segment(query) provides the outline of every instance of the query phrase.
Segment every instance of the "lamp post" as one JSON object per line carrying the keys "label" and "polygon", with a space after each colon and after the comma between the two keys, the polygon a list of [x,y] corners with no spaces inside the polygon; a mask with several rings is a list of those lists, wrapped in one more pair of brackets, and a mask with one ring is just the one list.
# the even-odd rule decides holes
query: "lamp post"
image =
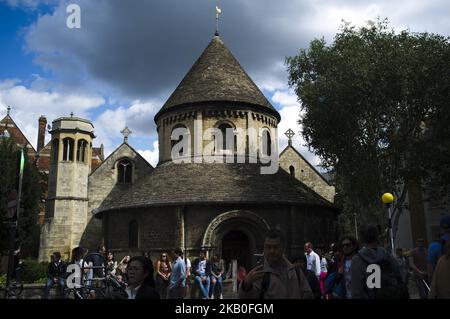
{"label": "lamp post", "polygon": [[381,198],[383,203],[385,204],[388,211],[388,224],[390,242],[391,252],[393,255],[395,251],[394,248],[393,232],[392,225],[392,204],[394,201],[394,196],[390,193],[384,193]]}
{"label": "lamp post", "polygon": [[8,265],[6,285],[5,298],[7,297],[13,273],[14,267],[14,255],[15,247],[16,233],[18,225],[20,211],[21,201],[22,187],[24,164],[24,151],[21,147],[20,154],[19,181],[18,190],[16,211],[15,216],[12,216],[12,222],[10,223],[9,236],[10,236],[9,241],[9,250]]}

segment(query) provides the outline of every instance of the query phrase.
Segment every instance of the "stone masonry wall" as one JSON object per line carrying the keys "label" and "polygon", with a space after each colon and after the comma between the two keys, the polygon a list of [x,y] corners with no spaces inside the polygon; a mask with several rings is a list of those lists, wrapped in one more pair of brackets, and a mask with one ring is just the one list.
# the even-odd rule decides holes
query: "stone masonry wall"
{"label": "stone masonry wall", "polygon": [[290,173],[289,167],[293,166],[295,170],[295,178],[296,178],[312,189],[317,193],[329,201],[334,203],[335,190],[334,186],[330,186],[320,175],[317,171],[316,171],[296,152],[292,146],[288,146],[282,153],[279,160],[281,168]]}

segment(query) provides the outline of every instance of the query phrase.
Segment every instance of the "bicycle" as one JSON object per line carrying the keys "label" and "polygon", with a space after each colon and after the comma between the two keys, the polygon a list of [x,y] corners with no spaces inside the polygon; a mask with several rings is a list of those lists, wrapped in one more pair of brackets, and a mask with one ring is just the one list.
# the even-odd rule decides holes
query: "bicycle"
{"label": "bicycle", "polygon": [[1,292],[5,297],[3,298],[8,299],[24,299],[21,295],[23,291],[24,286],[21,279],[22,272],[22,268],[19,263],[19,265],[14,271],[15,281],[11,281],[9,286],[4,285],[6,286],[0,288]]}

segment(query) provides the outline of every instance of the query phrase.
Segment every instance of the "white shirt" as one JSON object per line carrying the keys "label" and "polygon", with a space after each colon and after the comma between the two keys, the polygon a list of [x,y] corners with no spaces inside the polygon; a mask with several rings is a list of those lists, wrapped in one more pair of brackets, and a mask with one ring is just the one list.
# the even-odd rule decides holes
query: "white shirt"
{"label": "white shirt", "polygon": [[321,266],[320,261],[320,257],[313,251],[311,251],[311,253],[306,255],[307,259],[307,269],[313,271],[316,275],[318,277],[320,276]]}
{"label": "white shirt", "polygon": [[[189,258],[185,258],[186,270],[186,276],[189,276],[190,274],[191,262]],[[189,271],[188,273],[188,269],[189,267]]]}
{"label": "white shirt", "polygon": [[126,288],[126,292],[128,296],[128,299],[135,299],[137,293],[141,285],[138,286],[134,288],[130,287],[130,286]]}
{"label": "white shirt", "polygon": [[203,275],[205,274],[206,264],[206,259],[201,261],[200,261],[198,265],[197,272]]}
{"label": "white shirt", "polygon": [[320,264],[321,268],[321,272],[323,272],[327,273],[327,263],[326,258],[322,258]]}

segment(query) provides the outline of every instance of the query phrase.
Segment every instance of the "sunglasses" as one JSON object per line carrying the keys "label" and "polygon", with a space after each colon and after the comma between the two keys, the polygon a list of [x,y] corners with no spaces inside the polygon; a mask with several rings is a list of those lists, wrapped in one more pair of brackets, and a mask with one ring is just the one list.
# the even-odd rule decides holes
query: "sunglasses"
{"label": "sunglasses", "polygon": [[353,245],[350,243],[345,243],[347,244],[342,244],[343,247],[349,247]]}
{"label": "sunglasses", "polygon": [[168,256],[166,256],[166,255],[162,255],[163,258]]}

